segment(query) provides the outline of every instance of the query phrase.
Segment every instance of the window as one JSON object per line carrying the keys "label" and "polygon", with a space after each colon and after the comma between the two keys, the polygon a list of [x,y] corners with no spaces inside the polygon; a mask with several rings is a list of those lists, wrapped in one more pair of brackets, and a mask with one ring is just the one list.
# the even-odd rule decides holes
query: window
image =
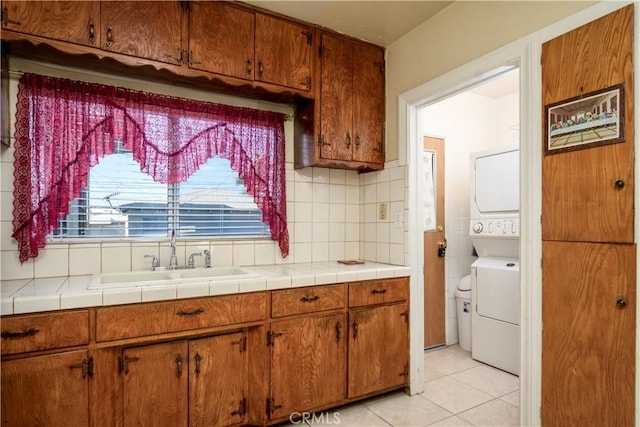
{"label": "window", "polygon": [[174,228],[179,236],[209,237],[236,236],[270,236],[269,227],[262,222],[262,213],[246,190],[242,181],[231,168],[229,161],[218,157],[212,158],[201,166],[199,170],[186,181],[180,184],[159,184],[148,175],[140,171],[140,165],[133,160],[132,152],[122,147],[121,141],[116,141],[116,149],[114,153],[105,157],[89,171],[89,185],[82,190],[81,196],[71,201],[69,213],[59,223],[58,229],[49,237],[53,240],[68,238],[125,238],[167,236]]}

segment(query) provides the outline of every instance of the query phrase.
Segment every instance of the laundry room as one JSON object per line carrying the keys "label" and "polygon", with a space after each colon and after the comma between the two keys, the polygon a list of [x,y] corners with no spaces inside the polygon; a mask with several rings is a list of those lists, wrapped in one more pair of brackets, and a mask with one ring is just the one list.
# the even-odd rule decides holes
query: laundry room
{"label": "laundry room", "polygon": [[[425,160],[422,164],[423,174],[422,190],[424,210],[424,234],[425,320],[430,312],[441,312],[442,322],[436,322],[443,331],[436,331],[433,340],[428,336],[430,328],[425,324],[425,348],[435,348],[459,343],[462,349],[471,352],[472,328],[462,323],[471,321],[471,281],[472,265],[474,270],[473,283],[479,271],[480,277],[486,277],[487,271],[498,271],[498,277],[506,267],[508,280],[516,284],[505,293],[496,287],[488,292],[498,294],[490,306],[500,311],[502,304],[507,312],[504,316],[509,322],[495,326],[474,318],[476,329],[481,328],[476,338],[483,341],[477,346],[481,353],[472,355],[475,359],[517,375],[519,364],[519,239],[518,155],[520,125],[519,106],[519,69],[514,66],[506,66],[494,72],[492,77],[472,87],[468,87],[421,108],[418,117],[418,135],[442,140],[443,152],[434,154],[425,144]],[[484,185],[491,200],[485,203],[498,205],[480,206],[475,205],[474,163],[477,158],[490,158],[484,164],[490,174]],[[484,346],[513,348],[514,352],[507,360],[493,360],[493,356],[484,357],[482,350]],[[444,273],[440,283],[434,282],[434,271],[439,263],[443,263]],[[435,250],[431,250],[428,238],[429,233],[439,233]],[[458,324],[460,296],[466,302],[460,328]],[[437,211],[434,207],[439,203],[443,204],[443,218],[434,219]],[[444,294],[429,293],[428,286],[444,287]],[[510,152],[509,159],[482,155]],[[499,262],[496,270],[493,263],[495,257],[513,262]],[[484,229],[474,232],[474,224],[482,222]],[[436,154],[444,157],[444,161],[438,165],[435,159]],[[511,337],[511,341],[499,342],[505,334]],[[493,312],[487,314],[488,318],[502,316]],[[443,198],[436,197],[437,191],[443,191]],[[438,175],[436,168],[444,168]]]}

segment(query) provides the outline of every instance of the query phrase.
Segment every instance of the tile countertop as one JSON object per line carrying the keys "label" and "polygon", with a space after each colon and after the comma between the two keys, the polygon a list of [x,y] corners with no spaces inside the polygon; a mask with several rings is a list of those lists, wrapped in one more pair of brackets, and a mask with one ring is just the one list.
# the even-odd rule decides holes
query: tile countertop
{"label": "tile countertop", "polygon": [[257,274],[249,278],[226,280],[205,279],[196,283],[187,283],[92,290],[87,289],[92,275],[72,276],[0,281],[0,314],[5,315],[90,307],[157,301],[250,292],[374,279],[410,276],[410,267],[368,262],[355,265],[345,265],[334,262],[321,262],[259,266],[242,268]]}

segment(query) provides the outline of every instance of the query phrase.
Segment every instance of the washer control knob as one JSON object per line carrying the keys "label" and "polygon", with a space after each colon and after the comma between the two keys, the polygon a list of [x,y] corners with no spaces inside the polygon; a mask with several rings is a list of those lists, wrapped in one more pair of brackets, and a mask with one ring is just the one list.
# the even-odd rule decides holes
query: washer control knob
{"label": "washer control knob", "polygon": [[472,229],[474,233],[481,233],[483,229],[483,227],[482,223],[478,222],[474,224],[473,225]]}

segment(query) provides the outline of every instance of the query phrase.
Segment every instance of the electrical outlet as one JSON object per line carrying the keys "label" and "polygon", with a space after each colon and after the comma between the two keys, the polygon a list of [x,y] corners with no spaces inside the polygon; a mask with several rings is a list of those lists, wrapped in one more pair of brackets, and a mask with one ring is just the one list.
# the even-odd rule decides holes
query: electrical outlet
{"label": "electrical outlet", "polygon": [[385,203],[380,203],[379,206],[379,216],[378,214],[379,220],[383,221],[387,219],[387,204]]}

